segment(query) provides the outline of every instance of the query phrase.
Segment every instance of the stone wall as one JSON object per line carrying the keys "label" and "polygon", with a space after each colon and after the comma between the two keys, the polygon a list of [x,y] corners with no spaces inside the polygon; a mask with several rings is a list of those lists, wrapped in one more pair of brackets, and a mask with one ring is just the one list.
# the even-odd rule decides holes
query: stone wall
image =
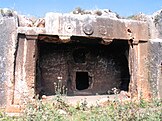
{"label": "stone wall", "polygon": [[16,50],[17,38],[17,19],[16,17],[0,16],[0,104],[1,106],[5,106],[7,103],[8,100],[9,102],[7,95],[10,95],[11,92],[12,94],[11,90],[10,90],[13,84],[14,70],[15,55],[14,55]]}
{"label": "stone wall", "polygon": [[135,20],[146,21],[148,23],[149,39],[148,44],[147,42],[148,48],[147,50],[142,50],[144,51],[142,52],[147,51],[148,56],[148,60],[145,61],[145,65],[148,69],[148,81],[150,85],[151,91],[152,96],[155,98],[162,98],[162,67],[162,47],[162,10],[160,10],[150,15],[148,15],[140,14],[134,17]]}
{"label": "stone wall", "polygon": [[159,97],[162,98],[162,88],[161,90],[162,84],[162,42],[150,42],[149,45],[149,59],[150,61],[148,66],[149,68],[149,81],[151,84],[151,89],[153,93],[154,98],[155,97]]}
{"label": "stone wall", "polygon": [[149,20],[150,31],[150,35],[149,50],[149,81],[150,81],[153,94],[154,97],[157,97],[162,98],[162,66],[162,10],[160,10],[156,12],[150,17],[150,15],[147,20]]}

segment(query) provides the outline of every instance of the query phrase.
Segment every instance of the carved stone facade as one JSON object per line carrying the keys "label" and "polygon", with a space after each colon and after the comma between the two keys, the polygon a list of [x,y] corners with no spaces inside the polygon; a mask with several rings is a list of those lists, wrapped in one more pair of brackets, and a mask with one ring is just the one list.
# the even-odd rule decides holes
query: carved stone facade
{"label": "carved stone facade", "polygon": [[131,98],[140,99],[140,98],[149,99],[153,97],[162,98],[162,91],[160,87],[162,86],[161,76],[162,56],[162,48],[161,44],[162,40],[161,35],[161,10],[158,14],[151,16],[143,16],[142,20],[131,20],[114,18],[104,16],[90,15],[47,13],[45,17],[37,20],[35,22],[23,16],[14,14],[5,16],[3,13],[0,19],[0,27],[2,28],[0,31],[0,83],[0,103],[1,107],[6,107],[6,112],[19,112],[22,106],[27,103],[34,100],[35,96],[38,95],[40,99],[42,95],[50,96],[56,94],[59,85],[61,88],[61,93],[66,93],[70,96],[95,95],[106,95],[113,94],[112,89],[116,88],[119,92],[122,90],[127,91],[131,94]]}

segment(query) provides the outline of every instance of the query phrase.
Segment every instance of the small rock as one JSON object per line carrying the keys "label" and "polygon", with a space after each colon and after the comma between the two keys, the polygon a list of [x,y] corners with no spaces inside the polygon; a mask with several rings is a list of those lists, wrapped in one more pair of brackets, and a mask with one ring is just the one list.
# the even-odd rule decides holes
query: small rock
{"label": "small rock", "polygon": [[4,17],[12,17],[13,15],[12,11],[13,13],[13,11],[7,8],[4,8],[0,10],[1,15]]}
{"label": "small rock", "polygon": [[125,99],[126,98],[130,98],[130,94],[129,93],[125,91],[121,91],[119,95],[121,97],[119,98]]}
{"label": "small rock", "polygon": [[47,96],[46,95],[42,95],[42,99],[47,99]]}
{"label": "small rock", "polygon": [[59,109],[57,110],[59,114],[63,115],[67,115],[67,112],[61,109]]}

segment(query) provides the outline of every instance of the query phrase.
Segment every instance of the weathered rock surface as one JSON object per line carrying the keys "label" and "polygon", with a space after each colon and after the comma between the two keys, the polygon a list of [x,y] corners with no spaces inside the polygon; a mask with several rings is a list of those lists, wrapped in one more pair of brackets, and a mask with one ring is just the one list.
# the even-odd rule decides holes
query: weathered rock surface
{"label": "weathered rock surface", "polygon": [[16,50],[17,36],[17,19],[13,17],[10,16],[9,18],[5,16],[1,16],[0,19],[0,105],[6,105],[7,101],[10,99],[6,97],[11,93],[10,90],[11,88],[13,83],[14,69],[14,63],[15,55],[14,55]]}

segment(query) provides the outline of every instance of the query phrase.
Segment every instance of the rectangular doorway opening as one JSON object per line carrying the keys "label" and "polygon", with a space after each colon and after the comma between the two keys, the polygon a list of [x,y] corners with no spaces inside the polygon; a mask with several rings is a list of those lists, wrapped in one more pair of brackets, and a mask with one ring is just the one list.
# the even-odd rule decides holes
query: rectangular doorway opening
{"label": "rectangular doorway opening", "polygon": [[89,85],[89,79],[88,72],[76,72],[76,88],[77,90],[81,90],[88,89]]}

